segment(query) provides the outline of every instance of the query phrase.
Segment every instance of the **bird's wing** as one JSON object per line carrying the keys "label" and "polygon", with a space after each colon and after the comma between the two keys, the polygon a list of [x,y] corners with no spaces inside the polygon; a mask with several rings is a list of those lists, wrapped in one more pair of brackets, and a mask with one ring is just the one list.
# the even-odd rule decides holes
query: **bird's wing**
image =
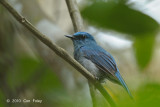
{"label": "bird's wing", "polygon": [[112,56],[103,49],[99,47],[98,49],[92,48],[82,47],[81,50],[82,54],[83,52],[84,57],[92,61],[98,68],[106,73],[108,73],[112,75],[116,80],[117,78],[119,82],[117,83],[120,83],[125,89],[129,94],[132,99],[132,96],[126,84],[121,76],[114,60]]}
{"label": "bird's wing", "polygon": [[108,73],[115,77],[115,73],[117,70],[117,68],[114,60],[110,54],[105,52],[105,51],[100,48],[101,49],[97,49],[82,47],[81,50],[82,54],[83,52],[84,57],[92,61],[98,68],[106,73]]}

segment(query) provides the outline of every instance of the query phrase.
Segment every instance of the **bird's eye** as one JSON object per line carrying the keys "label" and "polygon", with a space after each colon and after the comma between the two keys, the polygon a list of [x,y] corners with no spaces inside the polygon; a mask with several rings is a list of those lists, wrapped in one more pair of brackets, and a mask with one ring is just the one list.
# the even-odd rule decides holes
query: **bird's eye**
{"label": "bird's eye", "polygon": [[82,38],[85,39],[87,37],[84,35],[82,35]]}

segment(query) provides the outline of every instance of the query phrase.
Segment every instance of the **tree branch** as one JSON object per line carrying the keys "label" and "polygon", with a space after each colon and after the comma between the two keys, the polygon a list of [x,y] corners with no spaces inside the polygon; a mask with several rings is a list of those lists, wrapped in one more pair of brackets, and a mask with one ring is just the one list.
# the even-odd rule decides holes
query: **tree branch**
{"label": "tree branch", "polygon": [[[96,86],[96,87],[102,94],[111,105],[115,106],[115,104],[111,97],[110,96],[104,88],[95,78],[92,74],[88,71],[80,64],[74,59],[63,49],[55,44],[51,42],[52,41],[48,39],[47,36],[46,36],[41,33],[26,19],[22,16],[12,7],[4,0],[0,0],[0,2],[15,18],[15,19],[28,29],[30,31],[42,42],[46,45],[59,56],[66,61],[71,65],[84,76]],[[80,17],[80,13],[74,8],[77,6],[73,6],[75,7],[70,9],[74,9],[69,13],[74,14],[72,18],[76,21],[75,22],[77,21],[74,19]],[[82,30],[82,26],[78,24],[80,24],[81,23],[79,19],[79,22],[76,23],[75,24],[74,26],[76,26],[75,31],[78,31]],[[71,0],[67,0],[69,6],[70,5],[72,8],[72,3],[75,3]],[[76,16],[74,13],[74,12],[77,14]]]}
{"label": "tree branch", "polygon": [[77,4],[76,0],[66,0],[66,3],[70,14],[70,18],[71,17],[74,28],[75,33],[76,32],[83,31],[84,29],[83,22],[81,18],[81,17]]}
{"label": "tree branch", "polygon": [[90,95],[92,99],[92,101],[93,107],[99,107],[97,102],[96,95],[96,89],[94,85],[90,82],[88,81],[89,86],[90,90]]}
{"label": "tree branch", "polygon": [[87,78],[89,78],[91,80],[95,80],[94,76],[89,72],[81,65],[74,59],[63,49],[55,44],[51,42],[52,41],[48,39],[47,36],[44,35],[37,30],[29,21],[19,14],[18,15],[18,11],[17,13],[16,10],[9,5],[5,0],[1,0],[0,3],[15,17],[17,21],[21,23],[23,25],[30,31],[42,42],[46,45],[59,56],[61,57],[69,63],[81,73]]}

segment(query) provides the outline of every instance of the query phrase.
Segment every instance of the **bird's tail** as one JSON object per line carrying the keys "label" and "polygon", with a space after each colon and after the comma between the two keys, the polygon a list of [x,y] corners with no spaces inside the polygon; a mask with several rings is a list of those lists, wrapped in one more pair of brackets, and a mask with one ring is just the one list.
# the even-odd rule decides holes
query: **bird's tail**
{"label": "bird's tail", "polygon": [[115,73],[115,75],[118,79],[120,83],[128,93],[131,98],[133,99],[133,97],[126,84],[118,71]]}

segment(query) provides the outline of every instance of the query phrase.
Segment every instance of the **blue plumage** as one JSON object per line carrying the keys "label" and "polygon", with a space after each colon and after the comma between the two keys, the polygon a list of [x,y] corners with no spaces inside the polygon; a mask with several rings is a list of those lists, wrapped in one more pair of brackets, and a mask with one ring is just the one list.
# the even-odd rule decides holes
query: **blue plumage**
{"label": "blue plumage", "polygon": [[132,96],[126,84],[120,74],[115,61],[111,54],[99,46],[94,39],[89,33],[85,32],[78,32],[73,35],[70,36],[68,35],[65,36],[68,37],[73,41],[74,47],[74,58],[80,63],[89,71],[100,81],[104,81],[104,79],[107,79],[118,84],[122,85],[131,97],[133,97]]}

